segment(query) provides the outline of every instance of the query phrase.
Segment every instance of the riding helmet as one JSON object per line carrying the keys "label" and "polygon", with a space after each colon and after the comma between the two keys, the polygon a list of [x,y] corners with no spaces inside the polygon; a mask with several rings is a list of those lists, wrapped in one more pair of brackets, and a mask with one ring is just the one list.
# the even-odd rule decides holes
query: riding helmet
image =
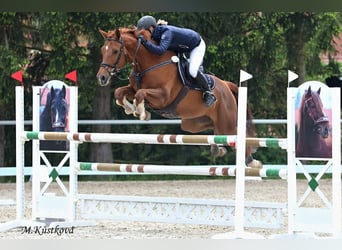
{"label": "riding helmet", "polygon": [[156,21],[156,19],[152,16],[147,15],[142,17],[138,20],[137,26],[138,30],[146,29],[150,27],[151,26],[153,26],[155,28],[157,24]]}

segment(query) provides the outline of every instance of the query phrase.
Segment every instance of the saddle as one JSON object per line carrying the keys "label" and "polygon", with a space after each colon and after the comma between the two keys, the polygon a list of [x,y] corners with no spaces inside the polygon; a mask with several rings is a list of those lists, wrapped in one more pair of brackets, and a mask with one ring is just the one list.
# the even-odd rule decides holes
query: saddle
{"label": "saddle", "polygon": [[[189,70],[189,61],[185,54],[183,53],[179,53],[178,56],[174,56],[170,59],[175,63],[177,63],[178,67],[178,71],[182,82],[185,86],[191,89],[197,90],[201,90],[201,89],[200,85],[198,85],[195,79],[190,75]],[[203,72],[208,81],[210,90],[212,90],[215,86],[215,82],[211,75],[205,73],[204,70],[203,66],[201,65],[199,69],[202,73]]]}

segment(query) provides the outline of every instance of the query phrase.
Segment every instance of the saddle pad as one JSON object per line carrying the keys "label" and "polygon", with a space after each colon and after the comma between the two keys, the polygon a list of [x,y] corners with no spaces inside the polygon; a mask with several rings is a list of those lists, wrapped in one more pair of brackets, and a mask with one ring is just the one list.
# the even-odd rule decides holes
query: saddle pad
{"label": "saddle pad", "polygon": [[[188,70],[189,64],[187,59],[183,56],[178,56],[179,60],[177,60],[178,66],[178,70],[182,83],[187,87],[191,89],[200,90],[202,90],[199,84],[196,83],[195,79],[190,76],[188,72]],[[210,90],[213,90],[215,87],[215,82],[212,76],[213,75],[205,74],[204,74],[207,79],[209,86]],[[200,69],[203,73],[203,67],[202,67]]]}

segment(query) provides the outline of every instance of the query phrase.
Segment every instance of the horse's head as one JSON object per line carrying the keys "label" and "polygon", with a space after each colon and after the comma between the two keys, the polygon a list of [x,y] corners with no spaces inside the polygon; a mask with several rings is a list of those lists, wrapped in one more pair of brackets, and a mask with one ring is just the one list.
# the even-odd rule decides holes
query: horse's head
{"label": "horse's head", "polygon": [[121,36],[120,29],[115,29],[117,30],[106,32],[100,29],[99,31],[102,35],[104,37],[105,41],[104,45],[101,47],[102,59],[99,70],[97,74],[97,78],[100,86],[107,86],[110,82],[112,76],[118,73],[127,62],[127,57],[126,59],[125,53],[124,42]]}
{"label": "horse's head", "polygon": [[323,138],[327,138],[329,135],[329,118],[324,114],[323,109],[323,105],[320,96],[321,87],[316,91],[312,91],[310,85],[309,88],[305,91],[304,96],[303,105],[304,111],[307,115],[307,116],[311,118],[313,125],[313,130],[317,133]]}
{"label": "horse's head", "polygon": [[66,124],[67,108],[67,104],[65,99],[66,95],[66,89],[64,85],[61,89],[54,89],[52,85],[50,92],[49,100],[50,109],[51,125],[53,130],[56,131],[64,131]]}

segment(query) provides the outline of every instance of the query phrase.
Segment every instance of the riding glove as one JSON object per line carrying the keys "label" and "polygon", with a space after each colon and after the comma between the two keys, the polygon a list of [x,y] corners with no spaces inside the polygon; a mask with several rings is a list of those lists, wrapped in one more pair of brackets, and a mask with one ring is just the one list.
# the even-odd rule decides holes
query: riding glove
{"label": "riding glove", "polygon": [[143,35],[139,34],[141,35],[138,35],[138,40],[140,40],[143,45],[145,44],[147,40],[146,39]]}

